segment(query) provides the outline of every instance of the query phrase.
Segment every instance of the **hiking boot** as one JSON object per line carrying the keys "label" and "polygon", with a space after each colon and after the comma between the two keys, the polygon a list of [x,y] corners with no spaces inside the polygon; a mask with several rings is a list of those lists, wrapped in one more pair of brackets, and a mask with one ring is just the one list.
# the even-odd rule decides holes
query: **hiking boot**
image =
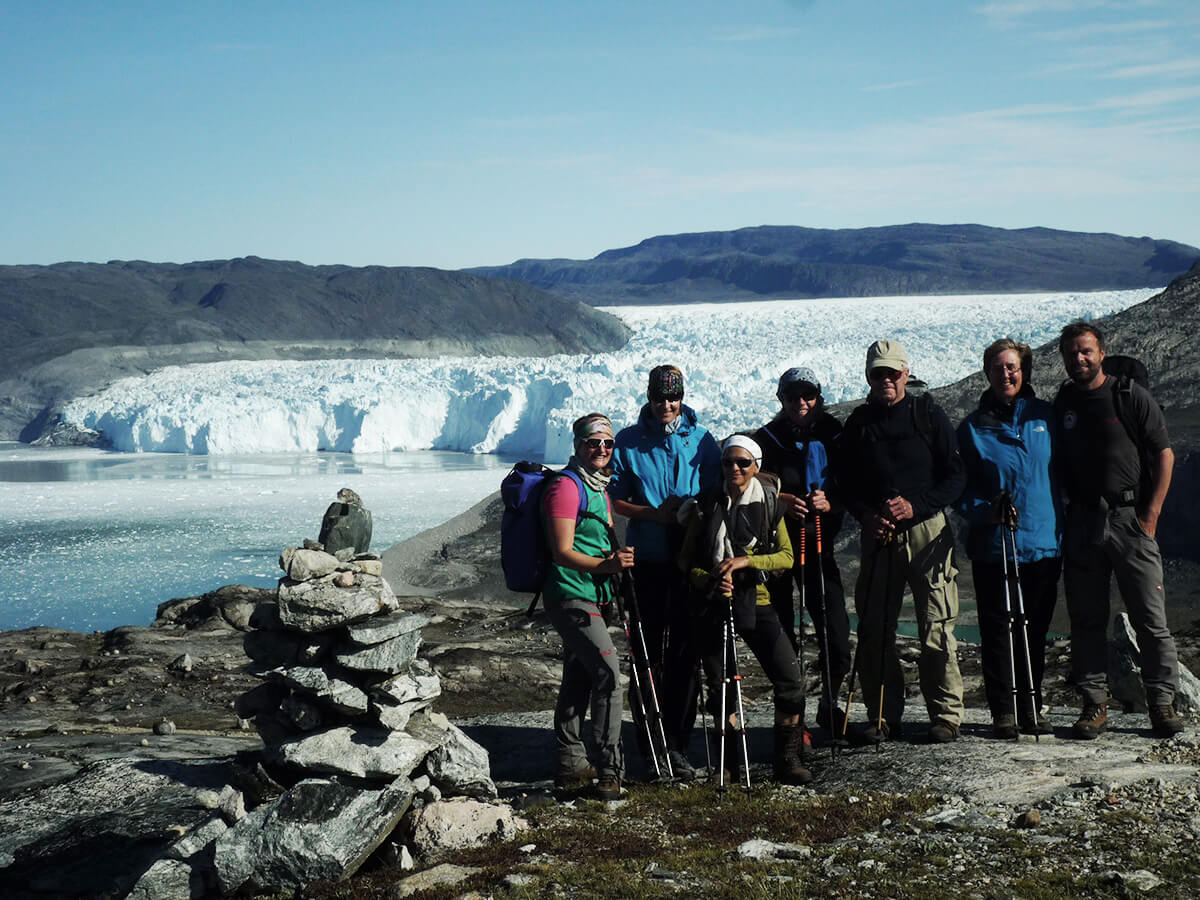
{"label": "hiking boot", "polygon": [[949,722],[945,720],[939,719],[933,723],[929,730],[928,738],[931,743],[936,743],[941,744],[953,742],[959,737],[960,730],[958,725]]}
{"label": "hiking boot", "polygon": [[603,801],[615,801],[620,800],[622,791],[619,777],[612,773],[606,773],[599,776],[598,781],[592,789],[591,794],[594,798]]}
{"label": "hiking boot", "polygon": [[1084,740],[1095,740],[1106,730],[1107,716],[1107,708],[1106,704],[1089,703],[1084,705],[1079,718],[1072,726],[1072,736],[1077,739]]}
{"label": "hiking boot", "polygon": [[1010,713],[1004,713],[993,716],[993,721],[992,734],[993,738],[1000,740],[1016,740],[1019,736],[1017,721],[1014,715]]}
{"label": "hiking boot", "polygon": [[774,749],[773,766],[776,780],[784,784],[801,785],[810,783],[813,779],[812,772],[803,765],[802,749],[805,730],[801,724],[777,724],[774,729]]}
{"label": "hiking boot", "polygon": [[689,781],[694,780],[697,776],[696,770],[687,758],[681,751],[675,750],[670,750],[668,756],[674,777],[679,780],[684,781]]}
{"label": "hiking boot", "polygon": [[899,740],[902,736],[902,726],[898,723],[891,723],[884,721],[881,728],[877,720],[873,720],[863,725],[850,729],[848,735],[850,742],[858,746],[877,744],[891,740]]}
{"label": "hiking boot", "polygon": [[829,707],[823,706],[819,706],[816,718],[816,725],[825,729],[836,736],[841,736],[843,726],[846,721],[846,715],[844,710],[835,706],[832,710],[832,715]]}
{"label": "hiking boot", "polygon": [[589,766],[575,771],[558,771],[554,777],[554,785],[557,790],[564,791],[579,791],[591,786],[593,781],[598,776],[595,768]]}
{"label": "hiking boot", "polygon": [[1184,723],[1172,704],[1150,706],[1149,713],[1153,732],[1155,736],[1169,738],[1184,731]]}
{"label": "hiking boot", "polygon": [[1025,715],[1020,718],[1020,732],[1024,734],[1035,735],[1048,735],[1053,734],[1053,728],[1043,714],[1039,712],[1034,720]]}

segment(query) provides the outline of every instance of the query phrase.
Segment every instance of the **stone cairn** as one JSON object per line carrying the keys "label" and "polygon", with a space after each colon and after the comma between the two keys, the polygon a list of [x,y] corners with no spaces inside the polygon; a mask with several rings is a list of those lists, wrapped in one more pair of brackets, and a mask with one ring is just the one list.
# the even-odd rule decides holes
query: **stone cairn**
{"label": "stone cairn", "polygon": [[510,809],[486,803],[497,796],[486,751],[429,705],[442,692],[437,674],[417,654],[427,616],[403,611],[383,575],[380,556],[368,552],[371,518],[354,492],[344,489],[326,514],[320,535],[326,540],[283,549],[277,600],[262,603],[253,612],[243,646],[263,683],[236,699],[237,715],[253,722],[264,742],[263,760],[271,778],[290,786],[277,798],[254,809],[216,840],[213,859],[218,890],[226,894],[246,887],[271,890],[348,877],[386,840],[395,861],[411,860],[410,846],[421,856],[431,855],[419,838],[421,811],[449,805],[448,797],[466,797],[467,819],[485,819],[492,835],[507,836],[514,827]]}

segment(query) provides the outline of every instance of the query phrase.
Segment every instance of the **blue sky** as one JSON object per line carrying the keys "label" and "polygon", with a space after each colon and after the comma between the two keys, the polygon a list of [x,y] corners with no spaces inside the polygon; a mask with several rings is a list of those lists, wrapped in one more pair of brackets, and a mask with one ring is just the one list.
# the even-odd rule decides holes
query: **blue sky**
{"label": "blue sky", "polygon": [[970,0],[887,2],[781,0],[539,3],[462,0],[328,3],[31,3],[0,0],[0,264],[135,259],[178,262],[254,254],[303,262],[457,267],[505,263],[521,257],[586,257],[657,234],[729,229],[760,224],[857,227],[917,221],[1116,232],[1200,243],[1200,4],[1187,0]]}

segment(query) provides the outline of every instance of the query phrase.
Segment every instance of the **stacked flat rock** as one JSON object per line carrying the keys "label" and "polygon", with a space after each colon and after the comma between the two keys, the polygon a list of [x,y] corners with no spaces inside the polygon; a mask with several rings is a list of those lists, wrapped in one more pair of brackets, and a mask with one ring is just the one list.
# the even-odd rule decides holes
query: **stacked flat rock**
{"label": "stacked flat rock", "polygon": [[429,705],[441,692],[440,679],[417,654],[427,616],[402,610],[382,574],[380,556],[345,548],[332,555],[312,541],[282,551],[280,565],[287,575],[280,580],[276,599],[256,606],[243,645],[263,683],[242,695],[234,705],[239,716],[253,721],[264,741],[264,758],[291,788],[273,802],[252,811],[214,845],[218,888],[227,894],[245,885],[271,890],[302,885],[310,880],[347,877],[393,832],[407,809],[444,797],[463,796],[490,801],[496,797],[487,752]]}
{"label": "stacked flat rock", "polygon": [[281,553],[280,565],[287,575],[280,580],[277,601],[258,605],[243,643],[264,683],[243,695],[236,703],[237,714],[253,721],[264,741],[266,759],[302,776],[344,775],[385,783],[423,768],[443,793],[495,797],[486,752],[442,716],[428,709],[441,690],[440,680],[426,661],[417,657],[427,616],[400,610],[395,596],[382,574],[379,556],[346,549],[332,555],[321,550],[291,547]]}

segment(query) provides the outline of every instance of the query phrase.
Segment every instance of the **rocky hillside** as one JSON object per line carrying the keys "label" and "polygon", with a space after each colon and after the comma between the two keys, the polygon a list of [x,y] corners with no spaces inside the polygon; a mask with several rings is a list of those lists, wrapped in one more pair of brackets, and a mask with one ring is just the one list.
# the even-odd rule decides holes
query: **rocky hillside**
{"label": "rocky hillside", "polygon": [[[1111,353],[1137,357],[1148,367],[1151,390],[1165,411],[1176,455],[1175,473],[1159,532],[1160,542],[1166,554],[1200,561],[1200,512],[1194,500],[1200,490],[1200,397],[1194,388],[1200,373],[1200,361],[1191,343],[1200,329],[1200,262],[1172,282],[1165,291],[1142,303],[1099,321]],[[986,383],[981,372],[934,392],[955,423],[975,408]],[[1051,399],[1066,376],[1055,341],[1035,349],[1033,383],[1040,396]]]}
{"label": "rocky hillside", "polygon": [[992,292],[1118,289],[1162,285],[1200,259],[1200,249],[1171,241],[1034,228],[1011,230],[974,225],[912,224],[874,228],[840,230],[767,226],[727,231],[652,237],[632,247],[606,251],[591,260],[523,259],[509,265],[469,269],[476,274],[512,278],[592,304],[658,303],[778,297],[820,297]]}
{"label": "rocky hillside", "polygon": [[0,359],[0,439],[33,440],[51,423],[60,403],[129,374],[143,373],[165,365],[233,359],[293,359],[426,356],[445,354],[541,355],[609,350],[623,346],[630,332],[619,320],[583,305],[520,283],[426,268],[315,266],[250,257],[234,260],[171,264],[128,262],[0,267],[0,317],[8,349]]}

